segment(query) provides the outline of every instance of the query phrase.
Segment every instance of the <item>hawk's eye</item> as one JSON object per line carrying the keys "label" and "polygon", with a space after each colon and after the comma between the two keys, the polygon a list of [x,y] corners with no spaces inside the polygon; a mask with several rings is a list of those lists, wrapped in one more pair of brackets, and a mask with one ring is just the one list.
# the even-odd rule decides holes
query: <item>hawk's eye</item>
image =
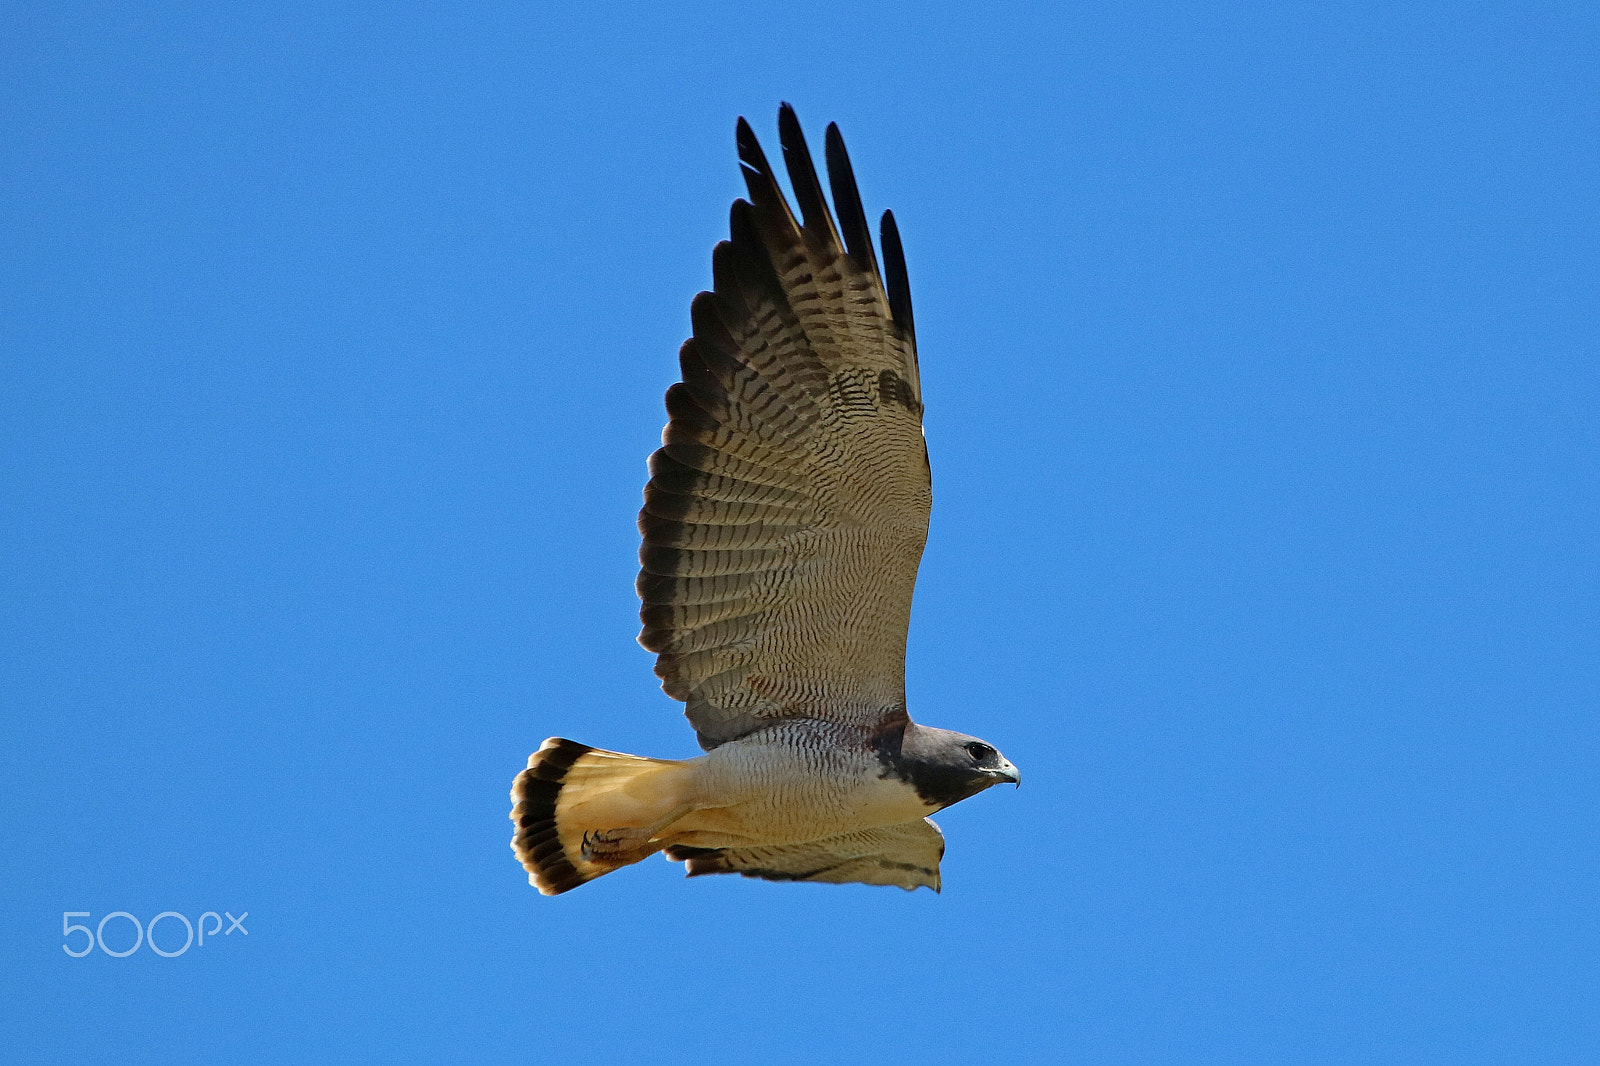
{"label": "hawk's eye", "polygon": [[983,743],[977,742],[972,742],[965,745],[966,750],[975,761],[981,762],[996,754],[995,749]]}

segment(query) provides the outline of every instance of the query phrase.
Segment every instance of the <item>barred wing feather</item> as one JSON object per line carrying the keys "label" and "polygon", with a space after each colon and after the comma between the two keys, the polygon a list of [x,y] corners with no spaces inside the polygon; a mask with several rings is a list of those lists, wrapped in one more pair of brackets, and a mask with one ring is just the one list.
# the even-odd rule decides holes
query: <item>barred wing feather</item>
{"label": "barred wing feather", "polygon": [[904,260],[891,215],[882,222],[884,270],[880,273],[851,169],[836,127],[827,129],[827,160],[837,226],[792,109],[780,111],[780,137],[801,217],[795,218],[749,125],[740,119],[737,142],[750,199],[734,202],[729,239],[714,249],[714,289],[691,303],[693,334],[679,352],[683,380],[669,388],[663,447],[652,456],[641,516],[641,644],[659,654],[656,669],[668,694],[681,701],[706,750],[784,717],[812,717],[870,728],[904,712],[904,649],[913,588],[927,529],[931,489],[921,425],[921,394]]}
{"label": "barred wing feather", "polygon": [[892,885],[911,890],[924,886],[940,892],[940,862],[945,848],[942,833],[930,819],[872,828],[800,844],[714,849],[677,846],[666,849],[668,859],[686,862],[688,876],[727,873],[768,880]]}

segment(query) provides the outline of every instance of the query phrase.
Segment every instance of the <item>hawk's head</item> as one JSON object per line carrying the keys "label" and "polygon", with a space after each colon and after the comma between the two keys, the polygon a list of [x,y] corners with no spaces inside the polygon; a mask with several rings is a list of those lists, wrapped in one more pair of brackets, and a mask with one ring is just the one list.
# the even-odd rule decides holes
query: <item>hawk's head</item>
{"label": "hawk's head", "polygon": [[1020,771],[991,745],[975,737],[951,731],[907,723],[904,731],[884,737],[878,748],[886,776],[898,777],[911,785],[923,800],[936,808],[946,807],[1001,782],[1020,784]]}

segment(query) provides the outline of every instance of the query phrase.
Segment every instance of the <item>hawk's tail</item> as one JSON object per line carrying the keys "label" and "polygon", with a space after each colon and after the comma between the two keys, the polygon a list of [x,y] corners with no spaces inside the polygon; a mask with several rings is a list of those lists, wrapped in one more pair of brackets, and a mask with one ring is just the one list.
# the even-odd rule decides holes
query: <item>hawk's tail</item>
{"label": "hawk's tail", "polygon": [[544,895],[556,895],[659,851],[662,845],[651,841],[651,831],[682,809],[692,790],[691,773],[684,762],[659,760],[597,749],[560,738],[549,738],[529,759],[528,768],[517,776],[512,787],[514,834],[512,846],[530,881]]}

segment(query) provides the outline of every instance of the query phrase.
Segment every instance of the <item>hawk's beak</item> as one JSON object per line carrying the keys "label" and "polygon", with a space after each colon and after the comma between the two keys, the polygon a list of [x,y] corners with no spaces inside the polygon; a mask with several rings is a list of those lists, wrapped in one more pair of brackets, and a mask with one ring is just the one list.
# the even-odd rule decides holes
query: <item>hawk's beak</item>
{"label": "hawk's beak", "polygon": [[1013,783],[1020,789],[1020,772],[1014,764],[1002,757],[1002,766],[996,770],[988,771],[1000,780],[1008,781]]}

